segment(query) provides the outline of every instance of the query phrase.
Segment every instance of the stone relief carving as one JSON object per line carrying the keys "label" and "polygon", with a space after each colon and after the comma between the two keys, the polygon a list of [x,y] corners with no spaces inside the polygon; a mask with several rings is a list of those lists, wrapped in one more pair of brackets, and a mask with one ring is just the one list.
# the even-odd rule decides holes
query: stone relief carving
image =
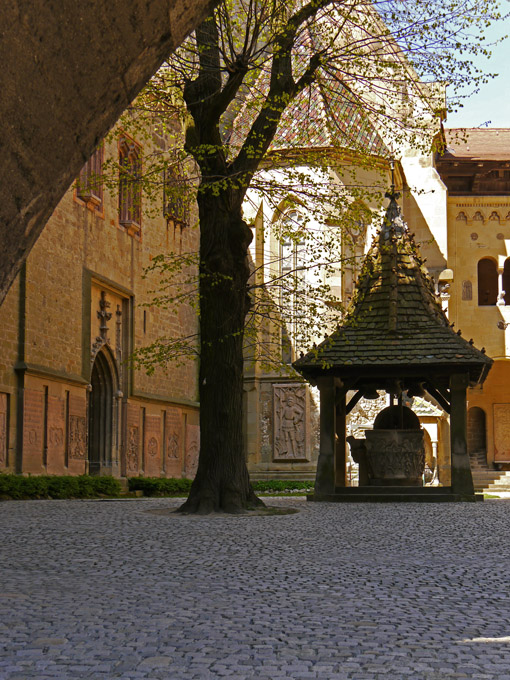
{"label": "stone relief carving", "polygon": [[157,439],[155,437],[151,437],[148,442],[147,449],[148,455],[152,457],[158,456],[157,455],[159,451],[159,447]]}
{"label": "stone relief carving", "polygon": [[[182,472],[182,457],[185,457],[184,442],[186,441],[183,429],[183,417],[182,410],[174,407],[168,407],[166,413],[164,435],[164,448],[165,452],[164,461],[164,468],[167,474],[174,476]],[[183,464],[186,466],[186,459]]]}
{"label": "stone relief carving", "polygon": [[0,411],[0,466],[5,467],[6,463],[7,455],[7,432],[6,413]]}
{"label": "stone relief carving", "polygon": [[459,212],[456,218],[457,221],[460,221],[467,222],[467,214],[466,216],[465,212],[462,211],[460,212]]}
{"label": "stone relief carving", "polygon": [[422,431],[407,432],[399,430],[374,430],[367,431],[366,438],[367,458],[373,477],[383,479],[397,479],[401,478],[420,479],[423,473],[425,465],[425,451]]}
{"label": "stone relief carving", "polygon": [[473,216],[473,221],[479,221],[483,223],[485,221],[484,218],[483,214],[479,211],[477,211]]}
{"label": "stone relief carving", "polygon": [[138,472],[138,462],[139,440],[139,426],[130,426],[128,429],[128,442],[126,456],[127,464],[127,468],[129,472]]}
{"label": "stone relief carving", "polygon": [[8,411],[7,406],[7,394],[0,394],[0,467],[5,467],[7,464],[7,444],[8,440],[7,435],[7,415]]}
{"label": "stone relief carving", "polygon": [[489,217],[489,221],[497,221],[499,224],[500,220],[500,216],[498,212],[497,211],[493,211]]}
{"label": "stone relief carving", "polygon": [[98,352],[104,345],[109,343],[108,332],[109,329],[107,323],[112,318],[112,313],[107,311],[110,306],[110,302],[106,300],[106,293],[103,289],[100,294],[99,309],[97,312],[97,317],[100,323],[99,328],[99,334],[96,338],[92,346],[91,358],[93,360]]}
{"label": "stone relief carving", "polygon": [[186,476],[190,478],[194,478],[198,467],[198,462],[200,446],[200,427],[197,425],[187,425],[186,430],[186,443],[185,462]]}
{"label": "stone relief carving", "polygon": [[87,445],[86,419],[84,416],[70,415],[69,420],[69,459],[81,460],[86,459]]}
{"label": "stone relief carving", "polygon": [[168,458],[174,459],[175,460],[179,458],[179,435],[176,431],[169,434],[167,440],[167,447],[166,449]]}
{"label": "stone relief carving", "polygon": [[274,460],[308,460],[305,448],[307,427],[306,426],[306,388],[302,385],[273,385],[274,411]]}
{"label": "stone relief carving", "polygon": [[467,301],[472,300],[472,282],[468,280],[466,280],[462,282],[462,300],[466,300]]}

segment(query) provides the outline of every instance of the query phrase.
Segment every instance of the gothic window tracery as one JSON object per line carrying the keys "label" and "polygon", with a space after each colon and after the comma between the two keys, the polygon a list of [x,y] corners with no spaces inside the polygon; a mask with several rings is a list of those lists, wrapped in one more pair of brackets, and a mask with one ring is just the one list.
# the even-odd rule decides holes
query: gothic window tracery
{"label": "gothic window tracery", "polygon": [[142,188],[141,179],[142,164],[141,149],[137,143],[123,135],[119,140],[119,220],[120,224],[127,228],[130,233],[139,233],[141,225],[141,192]]}
{"label": "gothic window tracery", "polygon": [[291,209],[286,212],[282,220],[282,233],[280,249],[280,272],[281,276],[280,287],[280,302],[282,313],[290,319],[289,323],[283,325],[281,342],[283,363],[291,363],[293,359],[292,344],[292,336],[295,335],[296,291],[300,284],[300,269],[304,264],[304,252],[303,231],[305,219],[302,213],[296,209]]}
{"label": "gothic window tracery", "polygon": [[163,176],[163,213],[167,221],[171,221],[183,227],[189,224],[189,190],[187,178],[181,164],[179,163],[165,169]]}
{"label": "gothic window tracery", "polygon": [[102,210],[103,196],[103,176],[102,171],[104,147],[101,143],[94,151],[80,172],[76,185],[76,193],[79,198],[98,211]]}

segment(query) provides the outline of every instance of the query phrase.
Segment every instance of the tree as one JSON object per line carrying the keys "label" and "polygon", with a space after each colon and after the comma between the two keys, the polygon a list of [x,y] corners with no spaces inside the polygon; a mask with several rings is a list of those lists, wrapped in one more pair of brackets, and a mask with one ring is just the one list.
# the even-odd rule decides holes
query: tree
{"label": "tree", "polygon": [[[391,156],[403,145],[430,149],[432,115],[440,116],[443,107],[437,83],[448,81],[454,89],[470,79],[475,83],[486,77],[462,56],[488,50],[483,43],[483,28],[499,16],[495,0],[335,0],[306,0],[289,5],[279,0],[225,0],[200,26],[153,83],[149,99],[184,102],[188,116],[185,147],[199,169],[197,198],[200,226],[199,287],[200,321],[199,373],[201,445],[198,472],[182,511],[204,513],[215,511],[238,512],[260,504],[251,487],[244,458],[242,429],[243,345],[247,316],[252,306],[248,250],[253,234],[243,218],[243,205],[248,189],[256,184],[257,173],[269,167],[292,166],[289,156],[271,149],[279,130],[292,123],[292,116],[310,104],[312,88],[319,88],[326,97],[342,96],[347,111],[356,112],[350,123],[360,126],[368,119],[373,130],[384,139]],[[343,129],[334,142],[340,152],[356,153],[357,163],[369,163],[372,150],[365,137]],[[326,167],[325,159],[317,155],[310,162]]]}

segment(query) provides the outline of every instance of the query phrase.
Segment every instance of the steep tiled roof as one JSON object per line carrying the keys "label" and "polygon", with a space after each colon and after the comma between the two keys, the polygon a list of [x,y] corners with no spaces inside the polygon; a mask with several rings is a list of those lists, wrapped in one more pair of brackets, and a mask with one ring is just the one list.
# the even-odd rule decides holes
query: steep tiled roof
{"label": "steep tiled roof", "polygon": [[383,156],[389,156],[387,148],[353,93],[342,83],[341,79],[328,75],[322,75],[290,105],[283,115],[270,150],[278,150],[300,148],[337,147]]}
{"label": "steep tiled roof", "polygon": [[510,128],[452,128],[444,130],[446,143],[445,153],[441,158],[445,160],[451,159],[468,160],[510,160]]}
{"label": "steep tiled roof", "polygon": [[448,375],[464,367],[470,374],[471,381],[476,382],[490,367],[492,360],[455,332],[450,325],[435,295],[432,282],[425,268],[413,239],[402,220],[396,200],[392,197],[377,241],[367,255],[351,306],[343,324],[316,348],[294,363],[294,367],[306,377],[329,373],[339,374],[348,369],[364,369],[358,373],[365,376],[384,367],[393,371],[396,378],[403,368],[417,367],[425,372],[433,367]]}
{"label": "steep tiled roof", "polygon": [[[371,121],[358,97],[345,85],[339,72],[331,70],[327,73],[319,72],[313,83],[296,97],[283,113],[269,151],[304,149],[342,148],[382,156],[389,157],[390,153]],[[232,122],[232,134],[229,140],[232,149],[240,147],[258,112],[261,103],[267,94],[269,87],[269,72],[263,71],[248,92],[243,92],[243,104],[239,106],[239,111]],[[299,59],[305,68],[310,55],[315,50],[311,34],[306,31],[302,37],[298,52],[295,56],[295,68],[299,69]]]}

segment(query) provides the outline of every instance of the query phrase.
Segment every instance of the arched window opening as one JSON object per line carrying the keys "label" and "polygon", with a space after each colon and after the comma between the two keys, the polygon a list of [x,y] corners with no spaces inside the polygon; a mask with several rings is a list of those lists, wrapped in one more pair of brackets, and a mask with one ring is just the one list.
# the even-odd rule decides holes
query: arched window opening
{"label": "arched window opening", "polygon": [[468,452],[471,458],[476,460],[479,464],[486,464],[487,461],[486,454],[487,449],[486,444],[486,416],[484,410],[478,407],[473,407],[468,410],[467,419],[467,442]]}
{"label": "arched window opening", "polygon": [[342,246],[343,294],[345,301],[352,296],[354,291],[364,258],[367,228],[369,221],[369,211],[364,205],[355,203],[350,209],[350,214],[342,225]]}
{"label": "arched window opening", "polygon": [[496,263],[492,259],[484,258],[478,262],[478,306],[487,306],[496,305],[498,294],[498,275]]}
{"label": "arched window opening", "polygon": [[505,261],[502,280],[502,287],[505,294],[504,295],[505,305],[510,305],[510,258],[507,258]]}
{"label": "arched window opening", "polygon": [[121,137],[119,141],[119,222],[132,234],[136,234],[140,233],[141,219],[142,182],[141,184],[142,163],[141,147],[127,137]]}
{"label": "arched window opening", "polygon": [[305,219],[302,213],[294,208],[284,214],[282,221],[282,234],[280,250],[280,301],[282,317],[287,319],[287,323],[282,327],[281,338],[281,353],[283,363],[291,363],[294,359],[293,347],[297,330],[296,323],[298,299],[298,290],[302,284],[305,276],[302,270],[305,263],[304,229]]}

